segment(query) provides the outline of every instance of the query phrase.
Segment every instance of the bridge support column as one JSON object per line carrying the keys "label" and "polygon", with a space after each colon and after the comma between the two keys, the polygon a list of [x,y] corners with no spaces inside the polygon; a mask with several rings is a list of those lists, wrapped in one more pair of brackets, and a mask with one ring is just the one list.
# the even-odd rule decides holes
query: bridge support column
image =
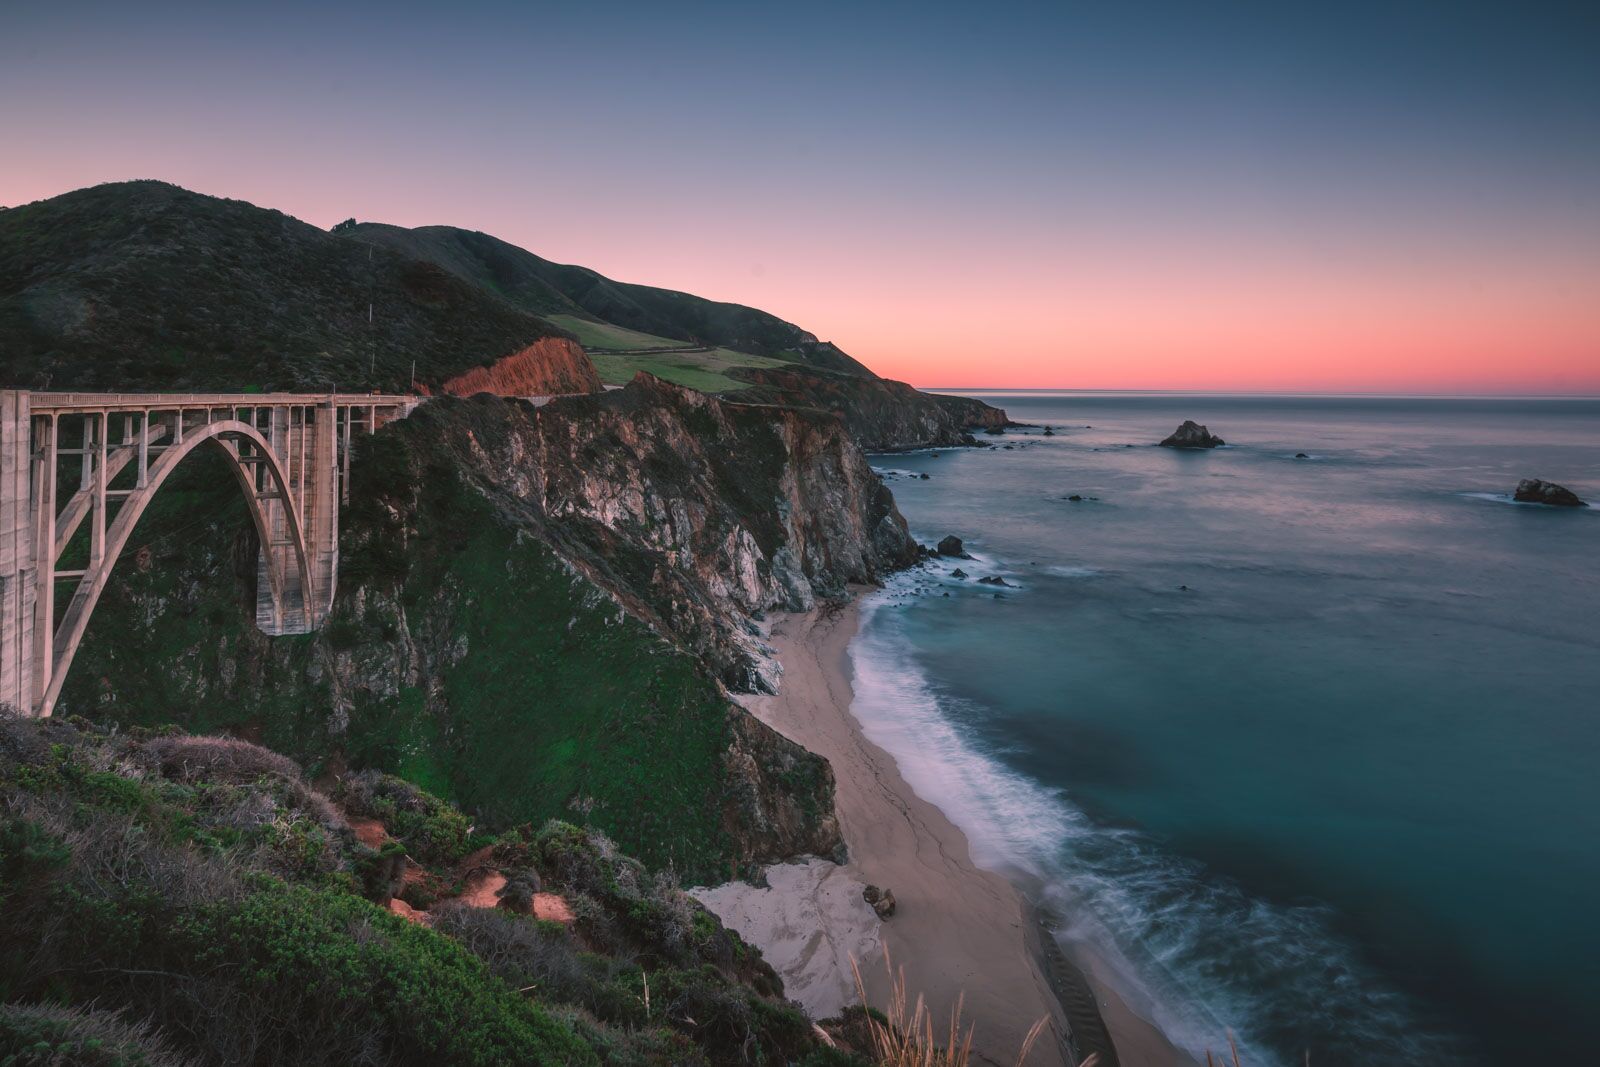
{"label": "bridge support column", "polygon": [[[310,598],[302,583],[289,521],[289,512],[303,497],[303,488],[296,479],[295,457],[304,449],[304,427],[296,425],[293,408],[268,408],[269,423],[265,435],[275,453],[284,459],[290,481],[286,493],[262,499],[267,535],[260,547],[258,559],[256,624],[261,631],[269,635],[302,634],[314,628],[308,612]],[[266,487],[261,485],[262,475],[258,467],[251,470],[258,495]],[[275,586],[280,595],[274,596]]]}
{"label": "bridge support column", "polygon": [[33,506],[30,396],[26,391],[0,390],[0,705],[31,716],[37,704],[33,668],[36,595],[34,537],[37,520]]}
{"label": "bridge support column", "polygon": [[331,609],[336,586],[339,552],[339,460],[337,444],[337,407],[331,398],[315,407],[306,454],[307,463],[302,495],[304,504],[303,519],[314,593],[308,610],[313,628],[319,628]]}

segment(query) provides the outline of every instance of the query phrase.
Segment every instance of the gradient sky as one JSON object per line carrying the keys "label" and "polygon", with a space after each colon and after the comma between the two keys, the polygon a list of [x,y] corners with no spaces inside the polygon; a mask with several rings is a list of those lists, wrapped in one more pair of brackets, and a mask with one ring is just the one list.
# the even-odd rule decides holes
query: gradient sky
{"label": "gradient sky", "polygon": [[147,176],[280,209],[323,227],[345,218],[479,228],[558,261],[771,310],[833,341],[884,374],[929,386],[1600,393],[1600,4],[1367,3],[943,5],[406,4],[363,5],[0,2],[0,204],[17,204],[103,181]]}

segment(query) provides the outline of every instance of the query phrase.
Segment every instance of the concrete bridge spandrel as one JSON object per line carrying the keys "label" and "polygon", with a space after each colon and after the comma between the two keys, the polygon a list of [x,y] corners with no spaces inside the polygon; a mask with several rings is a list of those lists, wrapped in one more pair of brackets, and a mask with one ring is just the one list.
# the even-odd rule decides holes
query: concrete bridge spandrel
{"label": "concrete bridge spandrel", "polygon": [[0,390],[0,704],[36,716],[50,715],[97,602],[124,547],[153,496],[188,454],[205,446],[221,451],[239,484],[259,539],[257,626],[270,635],[305,633],[320,628],[331,608],[337,583],[339,508],[348,501],[351,437],[410,414],[420,397],[356,394],[94,394]]}

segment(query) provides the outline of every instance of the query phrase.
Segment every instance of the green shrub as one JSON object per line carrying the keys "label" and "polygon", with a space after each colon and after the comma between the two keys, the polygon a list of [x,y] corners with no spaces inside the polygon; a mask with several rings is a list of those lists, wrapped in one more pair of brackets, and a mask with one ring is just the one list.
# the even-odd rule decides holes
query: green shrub
{"label": "green shrub", "polygon": [[472,827],[468,819],[454,806],[423,791],[405,780],[375,771],[366,771],[344,778],[337,793],[350,813],[377,819],[384,823],[390,833],[403,844],[408,854],[420,862],[430,866],[454,864],[470,851]]}
{"label": "green shrub", "polygon": [[100,1010],[49,1005],[0,1004],[0,1063],[7,1067],[186,1067],[193,1062],[177,1053],[146,1023],[130,1023],[118,1014]]}

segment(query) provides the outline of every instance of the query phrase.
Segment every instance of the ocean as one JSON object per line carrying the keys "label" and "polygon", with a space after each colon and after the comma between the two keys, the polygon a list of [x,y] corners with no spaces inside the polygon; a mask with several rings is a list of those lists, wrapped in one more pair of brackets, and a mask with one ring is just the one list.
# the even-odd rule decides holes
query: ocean
{"label": "ocean", "polygon": [[[978,861],[1017,874],[1057,918],[1068,953],[1092,959],[1127,1000],[1187,1048],[1222,1050],[1233,1032],[1247,1065],[1438,1064],[1595,1062],[1600,971],[1600,508],[1568,510],[1511,503],[1518,479],[1539,476],[1600,498],[1600,400],[1465,399],[972,392],[1038,428],[982,439],[995,447],[872,456],[920,542],[960,535],[974,561],[943,560],[899,576],[865,600],[862,629],[852,646],[857,715],[870,739],[892,752],[911,785],[964,828]],[[1205,452],[1154,447],[1185,418],[1208,424],[1229,446]]]}

